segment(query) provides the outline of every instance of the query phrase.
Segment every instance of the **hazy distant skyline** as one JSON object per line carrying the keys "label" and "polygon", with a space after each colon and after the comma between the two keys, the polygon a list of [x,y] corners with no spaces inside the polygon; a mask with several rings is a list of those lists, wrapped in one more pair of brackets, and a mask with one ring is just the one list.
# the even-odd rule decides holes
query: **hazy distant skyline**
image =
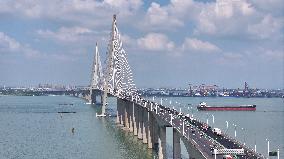
{"label": "hazy distant skyline", "polygon": [[215,1],[205,0],[158,0],[153,2],[138,0],[72,0],[68,1],[54,0],[46,1],[22,0],[20,1],[0,1],[0,85],[21,86],[36,85],[40,83],[47,83],[71,85],[88,85],[90,81],[91,68],[96,42],[98,42],[101,55],[104,63],[106,49],[111,28],[112,15],[117,13],[118,26],[122,35],[124,47],[128,55],[129,62],[132,69],[137,87],[187,87],[189,83],[196,85],[203,84],[215,84],[222,87],[237,88],[242,88],[246,80],[251,88],[284,88],[284,5],[282,0],[219,0]]}

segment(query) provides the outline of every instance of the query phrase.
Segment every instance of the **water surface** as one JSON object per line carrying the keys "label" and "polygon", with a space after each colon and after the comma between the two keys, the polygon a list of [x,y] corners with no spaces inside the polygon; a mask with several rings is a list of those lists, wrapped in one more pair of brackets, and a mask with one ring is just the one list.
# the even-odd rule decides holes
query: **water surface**
{"label": "water surface", "polygon": [[[55,158],[60,159],[76,159],[80,158],[89,159],[125,159],[151,158],[151,154],[144,145],[139,142],[130,134],[128,134],[121,130],[117,129],[112,119],[99,119],[95,117],[96,108],[90,105],[86,105],[82,99],[65,96],[20,97],[14,96],[2,96],[0,99],[0,158],[7,159],[17,158],[22,159]],[[111,107],[115,107],[116,102],[112,97],[109,100]],[[77,113],[69,113],[60,115],[60,111],[75,112]],[[71,130],[73,127],[74,128],[74,135]]]}

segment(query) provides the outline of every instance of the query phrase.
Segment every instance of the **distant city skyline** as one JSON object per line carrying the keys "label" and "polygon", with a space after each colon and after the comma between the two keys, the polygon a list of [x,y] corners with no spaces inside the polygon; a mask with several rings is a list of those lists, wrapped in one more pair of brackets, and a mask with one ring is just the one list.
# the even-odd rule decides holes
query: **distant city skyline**
{"label": "distant city skyline", "polygon": [[219,0],[215,1],[207,0],[158,0],[153,2],[138,0],[103,0],[97,1],[89,0],[81,1],[77,0],[69,1],[52,0],[47,2],[41,1],[24,0],[10,2],[6,1],[0,2],[0,86],[32,86],[41,83],[49,83],[67,85],[89,85],[91,76],[91,68],[96,42],[98,42],[100,52],[102,57],[101,61],[105,62],[106,52],[113,14],[117,14],[118,26],[122,35],[124,48],[128,54],[129,63],[133,71],[134,80],[138,88],[180,87],[185,88],[190,84],[198,85],[205,84],[214,84],[227,88],[243,88],[244,82],[248,82],[250,88],[284,88],[284,3],[280,0],[272,0],[268,2],[264,0]]}
{"label": "distant city skyline", "polygon": [[[213,87],[218,90],[226,89],[235,90],[243,90],[245,89],[245,85],[241,85],[240,87],[225,87],[221,85],[205,84],[189,84],[191,85],[176,87],[157,86],[153,87],[137,87],[138,90],[149,89],[159,90],[168,89],[173,90],[171,89],[184,90],[189,90],[191,86],[192,89],[200,89],[204,88],[209,89],[213,88]],[[22,89],[37,88],[84,88],[82,87],[86,88],[90,86],[88,85],[79,85],[65,84],[61,84],[43,83],[38,83],[40,84],[32,85],[0,85],[0,89],[7,89],[11,88],[15,89],[20,88],[18,89],[24,88]],[[250,87],[248,84],[248,89],[255,90],[284,90],[284,88],[268,88]]]}

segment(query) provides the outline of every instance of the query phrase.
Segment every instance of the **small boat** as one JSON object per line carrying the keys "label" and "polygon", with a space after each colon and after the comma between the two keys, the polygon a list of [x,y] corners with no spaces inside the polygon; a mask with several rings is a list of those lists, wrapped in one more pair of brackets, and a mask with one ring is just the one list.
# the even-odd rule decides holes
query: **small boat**
{"label": "small boat", "polygon": [[96,117],[106,117],[106,115],[104,114],[97,114],[96,112]]}
{"label": "small boat", "polygon": [[256,105],[248,105],[232,106],[208,106],[205,102],[201,102],[197,107],[198,110],[201,111],[255,111],[256,109]]}
{"label": "small boat", "polygon": [[77,112],[73,112],[61,111],[62,112],[57,112],[61,114],[62,113],[75,113]]}

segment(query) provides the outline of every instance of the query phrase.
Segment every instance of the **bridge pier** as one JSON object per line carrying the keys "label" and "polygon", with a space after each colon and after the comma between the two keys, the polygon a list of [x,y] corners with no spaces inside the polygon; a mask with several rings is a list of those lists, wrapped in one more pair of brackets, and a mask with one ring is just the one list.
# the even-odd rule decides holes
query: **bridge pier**
{"label": "bridge pier", "polygon": [[120,124],[120,117],[119,119],[120,115],[119,117],[118,105],[117,107],[116,120],[116,124]]}
{"label": "bridge pier", "polygon": [[166,127],[164,126],[160,126],[159,129],[159,138],[158,143],[159,141],[159,146],[158,153],[159,159],[165,159],[167,158],[166,149]]}
{"label": "bridge pier", "polygon": [[100,103],[102,103],[103,99],[101,98],[103,98],[101,90],[97,89],[90,89],[90,103],[93,104],[97,104],[98,103],[97,100],[97,96],[100,96]]}
{"label": "bridge pier", "polygon": [[129,121],[128,114],[129,116],[128,111],[128,105],[127,101],[123,101],[124,111],[124,126],[128,131],[129,129]]}
{"label": "bridge pier", "polygon": [[123,106],[124,108],[123,104],[123,100],[119,99],[117,99],[117,124],[120,126],[124,126],[123,117]]}
{"label": "bridge pier", "polygon": [[159,126],[157,122],[152,113],[151,112],[152,116],[152,120],[153,118],[151,127],[150,131],[151,130],[153,135],[152,136],[152,145],[153,145],[152,147],[156,150],[158,150],[159,142],[158,143],[159,139]]}
{"label": "bridge pier", "polygon": [[128,109],[129,124],[129,131],[132,132],[134,131],[133,122],[133,108],[132,104],[133,106],[132,102],[128,102],[127,104],[128,106],[127,105]]}
{"label": "bridge pier", "polygon": [[132,108],[133,112],[132,110],[133,122],[133,132],[136,137],[138,135],[137,122],[137,110],[136,105],[133,101],[132,106]]}
{"label": "bridge pier", "polygon": [[143,108],[142,107],[142,111],[143,119],[142,117],[143,121],[142,119],[143,127],[143,129],[142,133],[143,131],[142,135],[143,139],[143,143],[146,143],[144,144],[148,143],[148,138],[147,140],[148,134],[148,122],[149,124],[148,119],[148,113],[147,109]]}
{"label": "bridge pier", "polygon": [[143,114],[139,105],[136,107],[138,119],[137,123],[138,121],[138,139],[141,139],[142,141],[143,137],[142,135],[143,131],[142,133],[143,129]]}
{"label": "bridge pier", "polygon": [[148,148],[151,149],[153,148],[153,144],[152,140],[153,140],[152,138],[153,134],[153,130],[152,130],[153,128],[152,127],[154,118],[153,120],[153,116],[151,112],[147,112],[148,116],[147,122],[148,120],[147,127],[148,128],[147,131],[148,132],[147,135],[148,142],[147,140],[148,144]]}
{"label": "bridge pier", "polygon": [[173,129],[173,158],[176,159],[180,159],[181,157],[181,148],[180,141],[180,137],[177,130],[175,129]]}

